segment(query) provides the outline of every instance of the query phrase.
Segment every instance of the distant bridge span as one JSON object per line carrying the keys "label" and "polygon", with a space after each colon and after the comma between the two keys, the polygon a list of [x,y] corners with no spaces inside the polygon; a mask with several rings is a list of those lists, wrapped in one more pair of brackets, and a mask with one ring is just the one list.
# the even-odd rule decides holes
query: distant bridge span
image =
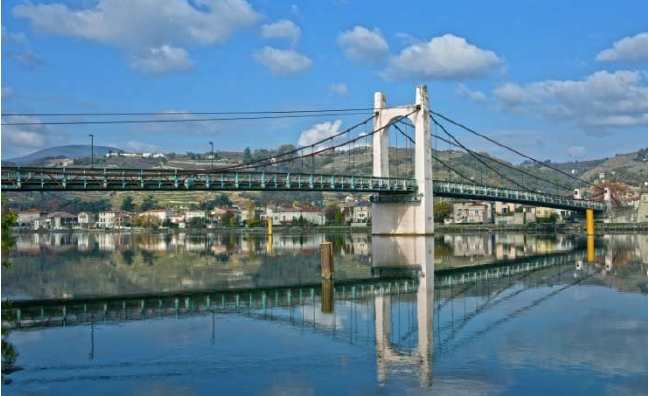
{"label": "distant bridge span", "polygon": [[[4,192],[63,191],[276,191],[374,193],[374,202],[382,204],[416,202],[420,199],[419,188],[416,179],[408,178],[280,172],[238,171],[159,169],[79,168],[2,167],[1,185]],[[603,202],[577,199],[544,193],[491,186],[475,185],[435,179],[432,184],[433,195],[440,197],[508,202],[576,211],[593,210],[604,213],[607,205]]]}

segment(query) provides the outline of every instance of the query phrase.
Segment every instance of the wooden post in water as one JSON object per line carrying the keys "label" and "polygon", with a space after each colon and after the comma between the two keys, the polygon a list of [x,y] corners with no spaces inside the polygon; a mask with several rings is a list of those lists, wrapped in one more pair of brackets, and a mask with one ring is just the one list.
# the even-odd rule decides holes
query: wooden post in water
{"label": "wooden post in water", "polygon": [[268,235],[273,235],[273,219],[272,217],[268,217],[267,219]]}
{"label": "wooden post in water", "polygon": [[320,244],[321,260],[321,275],[323,279],[333,279],[334,275],[334,270],[333,251],[331,242],[324,242]]}
{"label": "wooden post in water", "polygon": [[334,284],[332,279],[322,279],[321,298],[321,313],[334,313]]}

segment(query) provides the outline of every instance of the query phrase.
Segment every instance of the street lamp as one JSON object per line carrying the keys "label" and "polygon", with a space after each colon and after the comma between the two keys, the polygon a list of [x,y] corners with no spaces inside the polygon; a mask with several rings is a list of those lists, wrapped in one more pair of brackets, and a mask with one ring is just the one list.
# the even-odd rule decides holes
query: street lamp
{"label": "street lamp", "polygon": [[89,134],[89,137],[91,137],[91,168],[95,167],[94,166],[94,136],[93,134]]}
{"label": "street lamp", "polygon": [[209,143],[211,146],[211,169],[213,169],[214,156],[213,143],[212,141],[209,141]]}

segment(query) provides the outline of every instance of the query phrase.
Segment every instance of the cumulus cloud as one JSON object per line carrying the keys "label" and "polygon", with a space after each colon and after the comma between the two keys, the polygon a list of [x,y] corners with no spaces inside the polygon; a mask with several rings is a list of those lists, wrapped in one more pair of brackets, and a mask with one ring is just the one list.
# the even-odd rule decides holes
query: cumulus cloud
{"label": "cumulus cloud", "polygon": [[342,124],[342,120],[339,119],[333,122],[325,122],[317,124],[303,131],[300,135],[298,141],[298,146],[307,146],[312,144],[323,139],[330,137],[340,132],[340,128]]}
{"label": "cumulus cloud", "polygon": [[150,48],[143,53],[132,56],[131,67],[134,69],[146,73],[160,74],[165,73],[183,71],[189,71],[193,69],[193,62],[189,57],[186,51],[182,48],[178,48],[164,45],[158,48]]}
{"label": "cumulus cloud", "polygon": [[598,71],[581,80],[546,80],[522,85],[510,82],[504,84],[493,91],[495,97],[502,106],[503,111],[528,111],[534,114],[539,114],[546,118],[579,125],[585,127],[619,127],[648,125],[648,89],[640,72],[632,71],[618,71],[614,72]]}
{"label": "cumulus cloud", "polygon": [[261,29],[261,33],[262,37],[267,38],[272,38],[285,39],[290,40],[293,44],[297,42],[301,35],[301,30],[295,23],[290,20],[286,19],[282,19],[276,22],[262,25]]}
{"label": "cumulus cloud", "polygon": [[[2,146],[13,154],[23,154],[37,149],[41,149],[50,145],[63,143],[67,139],[67,135],[60,131],[55,131],[45,125],[3,125],[1,134]],[[38,118],[22,116],[11,116],[3,119],[3,122],[12,123],[21,123],[40,122]]]}
{"label": "cumulus cloud", "polygon": [[648,62],[648,32],[643,32],[631,37],[626,37],[614,43],[612,48],[606,49],[599,53],[596,58],[597,61],[614,61],[637,62]]}
{"label": "cumulus cloud", "polygon": [[567,152],[572,159],[576,159],[584,157],[586,155],[587,151],[584,147],[580,146],[570,146],[567,150]]}
{"label": "cumulus cloud", "polygon": [[391,57],[389,65],[381,74],[386,79],[423,79],[427,78],[452,79],[475,77],[483,76],[501,66],[503,62],[494,51],[479,48],[469,43],[463,38],[449,34],[433,38],[429,42],[415,43],[403,49],[399,55]]}
{"label": "cumulus cloud", "polygon": [[[157,51],[156,67],[170,71],[178,71],[178,50],[187,46],[222,44],[238,29],[254,24],[259,20],[260,16],[245,0],[203,0],[192,2],[185,0],[166,0],[162,2],[155,2],[147,0],[98,0],[86,8],[70,8],[66,5],[58,3],[39,4],[27,3],[16,5],[13,9],[13,16],[28,20],[34,28],[47,33],[75,37],[119,48],[132,58],[132,66],[138,68],[142,64],[136,60],[151,57],[151,53]],[[165,47],[175,49],[175,56],[166,56],[160,49]],[[160,66],[160,59],[167,59],[171,64],[167,66]],[[184,51],[183,65],[187,66],[188,57]]]}
{"label": "cumulus cloud", "polygon": [[344,51],[347,57],[353,60],[373,64],[377,64],[382,60],[389,49],[389,46],[378,28],[371,30],[361,26],[356,26],[352,29],[338,34],[338,44]]}
{"label": "cumulus cloud", "polygon": [[462,98],[466,98],[473,101],[478,102],[485,102],[487,98],[483,92],[470,90],[465,84],[461,83],[454,91],[455,95]]}
{"label": "cumulus cloud", "polygon": [[307,57],[293,50],[283,50],[267,46],[262,49],[257,51],[253,54],[253,58],[258,62],[270,70],[274,74],[296,74],[304,71],[312,65],[312,61]]}
{"label": "cumulus cloud", "polygon": [[330,89],[331,92],[337,95],[343,96],[347,96],[349,93],[347,85],[343,83],[333,83],[335,84],[331,84]]}

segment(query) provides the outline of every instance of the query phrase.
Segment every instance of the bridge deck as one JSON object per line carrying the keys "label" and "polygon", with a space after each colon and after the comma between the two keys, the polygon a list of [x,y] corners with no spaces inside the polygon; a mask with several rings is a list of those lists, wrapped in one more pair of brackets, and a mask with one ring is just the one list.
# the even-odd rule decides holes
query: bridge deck
{"label": "bridge deck", "polygon": [[223,191],[249,190],[304,191],[369,192],[394,193],[412,193],[417,191],[416,180],[409,178],[391,178],[349,175],[330,175],[310,173],[190,170],[157,169],[71,168],[36,168],[2,167],[2,189],[6,191],[165,191],[192,190]]}
{"label": "bridge deck", "polygon": [[[400,202],[417,199],[418,187],[414,178],[392,178],[351,175],[330,175],[311,173],[199,170],[157,169],[75,168],[51,168],[3,167],[1,182],[3,191],[25,192],[30,191],[177,191],[181,190],[210,191],[264,190],[277,191],[325,191],[379,193],[376,202]],[[599,212],[606,211],[606,204],[602,202],[576,199],[543,193],[489,186],[476,185],[439,180],[435,180],[433,184],[434,195],[440,197],[509,202],[537,206],[579,211],[590,208]]]}

